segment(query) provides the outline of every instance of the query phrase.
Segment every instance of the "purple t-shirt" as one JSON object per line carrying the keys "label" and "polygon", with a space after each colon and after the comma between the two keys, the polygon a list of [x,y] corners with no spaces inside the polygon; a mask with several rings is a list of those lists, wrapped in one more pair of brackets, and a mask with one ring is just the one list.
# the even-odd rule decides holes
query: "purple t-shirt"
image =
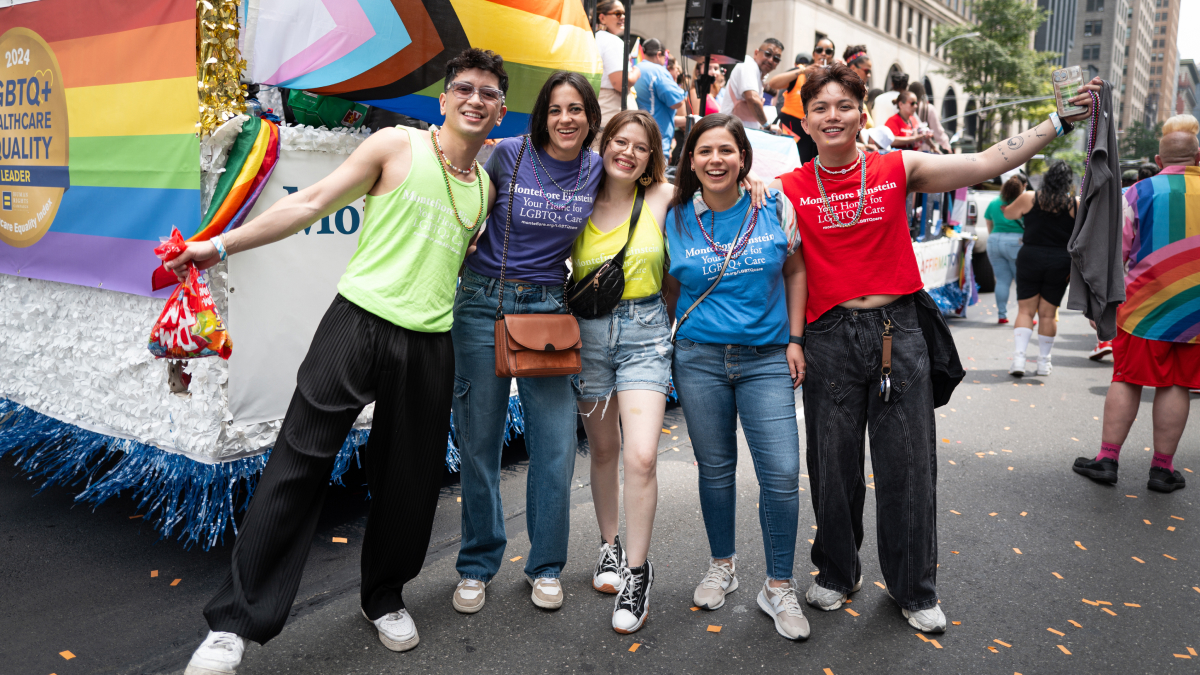
{"label": "purple t-shirt", "polygon": [[[603,169],[599,155],[589,149],[582,151],[579,159],[567,162],[555,160],[538,148],[536,162],[531,153],[535,146],[531,142],[521,160],[516,183],[505,277],[548,286],[561,285],[565,278],[564,262],[570,257],[572,244],[590,217]],[[500,278],[505,228],[509,213],[509,191],[513,168],[524,137],[503,139],[496,146],[485,167],[497,190],[497,198],[488,218],[488,224],[477,245],[476,252],[465,260],[467,267],[484,276]],[[582,160],[584,184],[564,210],[556,207],[563,205],[563,195],[555,183],[569,191],[575,189]],[[554,182],[547,179],[547,170]],[[548,206],[546,196],[554,205]]]}

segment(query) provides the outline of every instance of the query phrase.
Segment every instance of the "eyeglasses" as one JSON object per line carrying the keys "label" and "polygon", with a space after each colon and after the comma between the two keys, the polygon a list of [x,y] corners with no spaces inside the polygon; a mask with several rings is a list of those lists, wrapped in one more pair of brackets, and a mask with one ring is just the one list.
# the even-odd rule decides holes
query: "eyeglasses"
{"label": "eyeglasses", "polygon": [[615,10],[603,14],[610,16],[625,17],[625,10]]}
{"label": "eyeglasses", "polygon": [[833,48],[820,48],[818,47],[813,49],[813,54],[823,54],[832,56],[835,53]]}
{"label": "eyeglasses", "polygon": [[469,82],[459,81],[449,83],[446,87],[447,91],[454,93],[456,97],[462,100],[469,100],[474,94],[478,93],[481,101],[489,105],[502,104],[505,98],[503,92],[498,89],[490,87],[477,87]]}
{"label": "eyeglasses", "polygon": [[[613,138],[609,143],[618,153],[623,152],[630,148],[630,144],[625,138]],[[636,144],[632,146],[633,153],[638,156],[647,156],[651,153],[648,147],[640,144]]]}

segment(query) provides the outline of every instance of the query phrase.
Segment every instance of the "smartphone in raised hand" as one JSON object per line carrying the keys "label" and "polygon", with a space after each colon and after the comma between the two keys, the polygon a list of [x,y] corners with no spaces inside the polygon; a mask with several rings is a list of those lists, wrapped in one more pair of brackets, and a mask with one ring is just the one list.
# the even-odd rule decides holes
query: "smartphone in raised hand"
{"label": "smartphone in raised hand", "polygon": [[1069,99],[1078,93],[1078,89],[1083,83],[1082,71],[1080,66],[1071,66],[1067,68],[1056,70],[1052,73],[1052,81],[1059,117],[1068,117],[1086,112],[1088,108],[1070,104]]}

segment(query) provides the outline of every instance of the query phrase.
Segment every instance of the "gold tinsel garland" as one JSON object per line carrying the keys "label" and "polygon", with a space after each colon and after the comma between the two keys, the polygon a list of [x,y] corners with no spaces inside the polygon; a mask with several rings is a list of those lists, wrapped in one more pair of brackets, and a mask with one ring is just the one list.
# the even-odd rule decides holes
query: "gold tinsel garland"
{"label": "gold tinsel garland", "polygon": [[202,136],[206,136],[225,121],[245,111],[245,87],[240,81],[242,72],[246,67],[246,61],[241,58],[238,42],[240,28],[238,21],[238,0],[197,0],[197,67],[200,121],[197,125]]}

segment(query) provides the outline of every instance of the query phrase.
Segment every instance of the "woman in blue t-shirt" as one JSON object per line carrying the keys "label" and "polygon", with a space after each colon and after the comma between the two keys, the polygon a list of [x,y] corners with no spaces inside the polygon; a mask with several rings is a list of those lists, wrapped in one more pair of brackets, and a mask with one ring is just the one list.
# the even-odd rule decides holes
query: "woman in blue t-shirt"
{"label": "woman in blue t-shirt", "polygon": [[[456,566],[461,578],[452,597],[453,608],[462,613],[477,613],[484,605],[486,584],[498,573],[506,548],[505,521],[500,494],[501,455],[512,380],[495,376],[494,331],[502,289],[504,314],[567,313],[563,290],[572,244],[591,213],[603,169],[600,157],[588,148],[600,130],[600,106],[590,83],[578,73],[561,71],[552,74],[541,89],[530,115],[530,136],[499,141],[485,167],[491,179],[492,201],[487,227],[478,238],[474,252],[468,254],[454,304],[453,338],[455,362],[453,416],[461,463],[462,509],[462,542]],[[524,568],[535,605],[547,609],[559,609],[564,597],[559,578],[567,558],[570,492],[576,449],[576,391],[571,376],[516,379],[524,416],[526,448],[530,459],[525,518],[531,543]]]}
{"label": "woman in blue t-shirt", "polygon": [[794,390],[804,380],[804,359],[799,340],[803,332],[807,285],[792,203],[780,192],[772,189],[759,209],[737,185],[752,164],[752,152],[741,121],[728,114],[704,117],[691,131],[680,159],[676,192],[666,225],[669,275],[665,283],[669,305],[677,320],[673,372],[699,468],[699,493],[712,561],[694,596],[695,605],[710,610],[723,606],[726,594],[737,588],[735,539],[737,439],[736,428],[740,417],[760,484],[759,511],[765,551],[767,578],[756,602],[775,621],[777,632],[790,639],[806,639],[809,633],[792,577],[799,507],[799,449]]}

